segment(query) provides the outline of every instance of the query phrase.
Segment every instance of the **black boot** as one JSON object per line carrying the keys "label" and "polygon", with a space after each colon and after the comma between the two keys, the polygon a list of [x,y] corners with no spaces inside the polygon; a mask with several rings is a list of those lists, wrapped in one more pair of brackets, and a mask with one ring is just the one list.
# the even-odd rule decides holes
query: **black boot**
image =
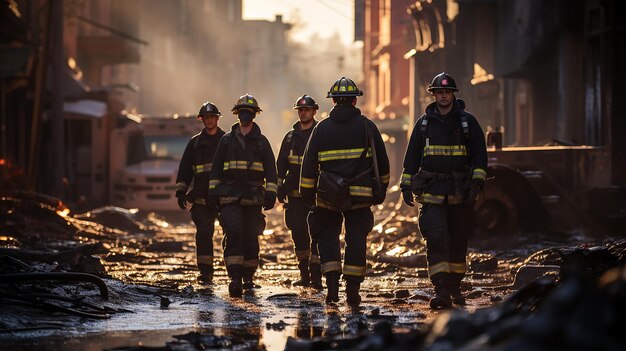
{"label": "black boot", "polygon": [[228,273],[231,279],[228,288],[230,297],[242,297],[242,265],[232,265],[227,267]]}
{"label": "black boot", "polygon": [[203,264],[199,264],[198,267],[200,271],[198,278],[197,277],[198,282],[209,285],[212,284],[213,276],[214,272],[213,265]]}
{"label": "black boot", "polygon": [[309,266],[310,276],[311,286],[315,289],[319,290],[323,289],[322,281],[321,266],[319,263],[311,263]]}
{"label": "black boot", "polygon": [[462,293],[461,288],[461,281],[464,275],[457,274],[453,274],[449,282],[448,289],[450,293],[451,297],[453,303],[457,305],[466,305],[466,300]]}
{"label": "black boot", "polygon": [[346,302],[351,305],[357,305],[361,302],[361,298],[359,292],[360,288],[360,284],[359,282],[347,281],[346,284]]}
{"label": "black boot", "polygon": [[335,303],[339,301],[339,279],[340,275],[339,272],[329,272],[325,274],[326,280],[327,289],[327,293],[325,301],[327,304],[331,303]]}
{"label": "black boot", "polygon": [[292,284],[295,286],[301,286],[308,287],[310,283],[309,272],[308,259],[304,259],[306,260],[300,260],[298,264],[298,266],[300,273],[300,280],[297,281]]}
{"label": "black boot", "polygon": [[256,267],[245,267],[243,270],[243,289],[247,289],[245,290],[256,288],[260,288],[260,286],[255,284],[253,281],[253,277],[256,270]]}
{"label": "black boot", "polygon": [[447,273],[439,273],[436,278],[431,278],[432,281],[435,288],[435,294],[433,298],[431,298],[429,302],[431,309],[444,309],[451,308],[452,304],[450,293],[448,289],[449,283],[449,278]]}

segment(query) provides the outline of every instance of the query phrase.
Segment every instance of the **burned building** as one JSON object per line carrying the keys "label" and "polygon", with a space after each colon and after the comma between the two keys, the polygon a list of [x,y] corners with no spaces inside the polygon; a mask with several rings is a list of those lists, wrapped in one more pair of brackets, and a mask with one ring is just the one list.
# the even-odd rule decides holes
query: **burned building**
{"label": "burned building", "polygon": [[[626,168],[621,160],[626,152],[622,136],[626,129],[619,97],[625,95],[621,83],[626,77],[623,65],[626,61],[623,27],[617,17],[622,4],[617,1],[481,1],[463,0],[404,1],[382,0],[361,2],[364,23],[378,24],[364,29],[364,71],[367,78],[389,66],[397,72],[391,81],[391,90],[408,92],[408,118],[401,122],[409,134],[415,121],[432,99],[426,90],[433,76],[444,71],[454,76],[461,91],[459,95],[489,134],[488,142],[494,144],[490,153],[491,177],[480,212],[485,226],[510,231],[514,223],[548,223],[574,216],[572,226],[587,223],[623,223],[626,215],[619,199],[623,198],[626,181]],[[384,75],[378,74],[378,79],[365,79],[381,91],[385,91]],[[402,55],[391,49],[407,39],[413,43]],[[381,49],[380,36],[396,28],[390,43]],[[400,35],[403,27],[409,26],[405,36]],[[380,38],[368,42],[368,36]],[[394,153],[402,152],[401,148],[394,148]],[[408,64],[408,75],[402,69]],[[381,105],[372,102],[369,107]]]}

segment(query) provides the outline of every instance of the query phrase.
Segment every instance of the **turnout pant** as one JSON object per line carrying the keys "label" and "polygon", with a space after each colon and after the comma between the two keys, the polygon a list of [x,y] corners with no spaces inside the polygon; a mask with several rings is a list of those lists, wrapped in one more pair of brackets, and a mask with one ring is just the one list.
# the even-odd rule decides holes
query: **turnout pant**
{"label": "turnout pant", "polygon": [[219,217],[220,223],[224,231],[224,259],[227,271],[231,276],[234,266],[254,272],[259,264],[259,243],[258,236],[261,235],[265,227],[265,217],[261,210],[261,206],[246,206],[235,203],[223,205]]}
{"label": "turnout pant", "polygon": [[467,268],[466,259],[469,237],[473,235],[475,228],[475,213],[472,207],[464,204],[453,205],[445,204],[422,204],[420,209],[419,222],[420,231],[427,241],[427,257],[429,277],[435,286],[444,284],[448,281],[459,282],[463,279]]}
{"label": "turnout pant", "polygon": [[319,257],[317,241],[311,238],[307,221],[307,217],[309,212],[309,208],[304,203],[301,197],[289,197],[288,203],[285,206],[285,210],[284,217],[287,228],[291,230],[292,239],[294,243],[294,250],[298,261],[306,260],[312,263],[319,263]]}
{"label": "turnout pant", "polygon": [[194,204],[191,210],[192,219],[196,227],[196,233],[195,237],[196,243],[196,251],[197,265],[201,273],[213,273],[213,248],[213,237],[215,226],[214,224],[217,217],[217,208],[214,206],[209,207],[199,204]]}
{"label": "turnout pant", "polygon": [[[322,270],[324,274],[331,272],[342,272],[345,280],[359,283],[363,282],[366,271],[366,237],[373,227],[373,215],[369,207],[354,209],[343,212],[337,212],[317,207],[308,214],[308,220],[311,236],[317,240]],[[343,269],[341,263],[340,234],[345,218],[345,251]]]}

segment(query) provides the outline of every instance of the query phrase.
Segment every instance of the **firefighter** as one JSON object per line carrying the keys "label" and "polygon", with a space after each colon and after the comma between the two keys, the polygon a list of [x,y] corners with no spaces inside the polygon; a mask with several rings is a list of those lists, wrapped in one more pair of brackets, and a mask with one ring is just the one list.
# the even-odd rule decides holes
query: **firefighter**
{"label": "firefighter", "polygon": [[300,279],[293,284],[297,286],[311,286],[316,289],[322,289],[320,261],[316,239],[310,237],[306,219],[310,208],[305,205],[299,192],[300,169],[306,144],[313,129],[317,122],[314,117],[319,107],[313,98],[308,95],[304,95],[296,100],[292,108],[298,112],[299,121],[294,124],[292,129],[284,137],[277,159],[278,181],[278,201],[284,204],[285,212],[284,216],[286,225],[291,231],[295,254],[298,261],[298,266],[300,273]]}
{"label": "firefighter", "polygon": [[[327,97],[332,98],[334,105],[327,118],[318,123],[313,130],[303,157],[300,182],[300,191],[305,205],[314,206],[307,217],[311,236],[317,238],[322,272],[325,276],[327,288],[326,303],[335,303],[339,301],[339,280],[341,273],[346,283],[346,301],[350,304],[358,304],[361,299],[359,293],[360,285],[364,280],[366,269],[366,237],[373,227],[373,215],[369,206],[383,202],[389,181],[389,162],[382,138],[376,126],[356,108],[357,97],[363,94],[352,80],[342,77],[332,85]],[[345,251],[343,268],[339,236],[345,218]]]}
{"label": "firefighter", "polygon": [[473,206],[478,196],[483,189],[486,177],[487,153],[483,132],[476,118],[465,110],[465,103],[454,95],[459,91],[453,78],[444,72],[435,76],[428,88],[435,100],[427,106],[424,114],[418,119],[413,129],[405,155],[401,180],[401,188],[404,201],[408,206],[414,206],[415,198],[420,204],[419,228],[427,243],[428,272],[435,290],[434,297],[429,301],[432,309],[449,308],[454,304],[461,305],[466,304],[460,286],[466,270],[466,259],[468,240],[475,230],[475,214]]}
{"label": "firefighter", "polygon": [[213,262],[213,243],[214,223],[217,216],[217,202],[208,197],[209,178],[213,159],[219,142],[225,132],[217,126],[221,114],[216,105],[210,102],[205,102],[201,107],[197,115],[198,119],[202,121],[204,128],[201,132],[191,138],[186,147],[180,162],[176,182],[176,195],[179,207],[184,211],[191,204],[191,215],[196,228],[196,255],[197,265],[200,272],[198,279],[202,282],[211,283],[214,271]]}
{"label": "firefighter", "polygon": [[262,209],[269,210],[273,208],[276,201],[277,179],[275,159],[269,142],[253,119],[261,112],[257,101],[252,95],[246,94],[240,97],[232,109],[233,114],[238,115],[238,123],[233,124],[230,132],[226,133],[219,143],[211,173],[209,188],[210,195],[218,197],[221,208],[219,219],[225,234],[224,257],[227,272],[231,280],[229,284],[229,293],[231,297],[241,297],[243,289],[254,288],[253,277],[259,264],[259,241],[258,236],[262,234],[266,224]]}

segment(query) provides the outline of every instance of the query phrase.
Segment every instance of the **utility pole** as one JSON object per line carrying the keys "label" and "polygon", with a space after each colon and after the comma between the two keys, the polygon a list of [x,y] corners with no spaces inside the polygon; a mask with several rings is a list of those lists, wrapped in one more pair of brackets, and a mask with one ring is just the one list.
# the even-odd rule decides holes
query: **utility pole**
{"label": "utility pole", "polygon": [[63,88],[63,79],[65,71],[65,67],[63,45],[63,1],[50,1],[49,6],[51,6],[52,16],[51,33],[52,55],[51,76],[52,80],[51,103],[51,129],[52,133],[51,144],[52,155],[51,159],[52,163],[52,195],[57,196],[63,199],[64,191],[63,177],[65,176],[64,141],[64,127],[63,104],[64,93]]}

